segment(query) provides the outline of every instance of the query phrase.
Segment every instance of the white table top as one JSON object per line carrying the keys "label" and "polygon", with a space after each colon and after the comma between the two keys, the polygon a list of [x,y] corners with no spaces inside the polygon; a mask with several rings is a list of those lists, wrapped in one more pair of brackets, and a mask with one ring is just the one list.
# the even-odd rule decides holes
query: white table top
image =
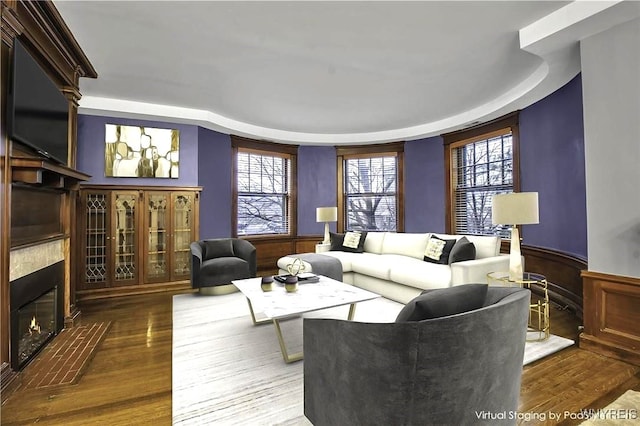
{"label": "white table top", "polygon": [[250,301],[255,312],[261,312],[271,319],[277,319],[309,312],[378,298],[380,295],[359,288],[324,276],[320,276],[320,281],[315,283],[299,283],[297,291],[292,293],[285,292],[284,284],[274,281],[272,285],[273,290],[269,292],[262,292],[261,287],[261,277],[231,281]]}

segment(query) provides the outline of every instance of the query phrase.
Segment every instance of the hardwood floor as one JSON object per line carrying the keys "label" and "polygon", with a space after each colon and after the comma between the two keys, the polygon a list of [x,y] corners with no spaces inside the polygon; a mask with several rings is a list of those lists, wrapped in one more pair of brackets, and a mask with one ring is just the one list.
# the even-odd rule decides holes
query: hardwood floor
{"label": "hardwood floor", "polygon": [[[114,425],[171,425],[171,397],[172,293],[150,294],[84,302],[81,306],[84,322],[113,321],[110,330],[78,384],[47,389],[19,389],[9,397],[0,410],[1,425],[33,424],[54,425],[86,425],[91,424]],[[640,368],[577,348],[574,346],[524,367],[519,413],[521,417],[519,424],[571,425],[579,424],[581,420],[571,418],[570,413],[577,413],[584,409],[594,409],[604,407],[628,389],[640,390]],[[553,309],[551,319],[552,333],[577,340],[579,322],[570,312]],[[550,413],[558,417],[552,420]]]}

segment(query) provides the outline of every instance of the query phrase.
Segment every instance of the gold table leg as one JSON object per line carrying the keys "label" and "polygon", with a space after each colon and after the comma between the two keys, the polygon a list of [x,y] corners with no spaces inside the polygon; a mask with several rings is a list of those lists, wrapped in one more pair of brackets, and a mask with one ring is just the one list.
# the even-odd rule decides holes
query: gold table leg
{"label": "gold table leg", "polygon": [[273,323],[275,327],[281,351],[283,358],[286,363],[290,363],[304,359],[303,358],[303,353],[301,352],[289,355],[287,350],[280,325],[280,321],[277,319],[272,319]]}
{"label": "gold table leg", "polygon": [[[293,353],[295,354],[289,354],[286,346],[280,325],[279,318],[271,320],[274,325],[283,358],[286,363],[292,363],[303,359],[303,352]],[[256,320],[252,306],[250,301],[247,299],[250,309],[253,323],[256,325],[267,323],[270,321],[268,319]],[[352,303],[350,306],[348,315],[347,319],[350,321],[354,318],[356,304]]]}
{"label": "gold table leg", "polygon": [[[530,303],[529,322],[528,327],[530,331],[538,333],[538,337],[527,339],[527,342],[534,342],[546,340],[550,337],[550,333],[549,302],[548,297],[545,293],[545,297],[541,300],[538,300],[534,303]],[[537,314],[537,318],[532,317]]]}
{"label": "gold table leg", "polygon": [[249,306],[251,318],[254,325],[266,324],[271,322],[271,320],[267,318],[266,318],[259,320],[256,319],[254,311],[251,302],[249,298],[247,298],[247,301]]}
{"label": "gold table leg", "polygon": [[355,313],[355,309],[356,307],[355,303],[352,303],[350,306],[349,312],[348,315],[348,320],[351,321],[352,321]]}

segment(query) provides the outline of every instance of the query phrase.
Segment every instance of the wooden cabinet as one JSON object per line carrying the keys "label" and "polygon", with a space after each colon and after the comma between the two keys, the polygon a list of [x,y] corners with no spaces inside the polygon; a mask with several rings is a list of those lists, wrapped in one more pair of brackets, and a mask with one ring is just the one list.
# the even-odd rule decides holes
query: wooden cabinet
{"label": "wooden cabinet", "polygon": [[92,290],[97,290],[121,287],[151,290],[161,284],[173,283],[188,280],[190,275],[189,244],[198,238],[199,188],[115,187],[96,186],[92,187],[82,187],[79,193],[79,234],[82,238],[78,255],[80,268],[78,280],[80,294],[86,294]]}
{"label": "wooden cabinet", "polygon": [[145,282],[155,282],[176,281],[190,278],[190,243],[196,240],[196,231],[193,225],[195,219],[194,212],[197,194],[193,192],[183,191],[150,191],[145,193],[144,203],[145,225],[144,252],[146,257],[145,268]]}

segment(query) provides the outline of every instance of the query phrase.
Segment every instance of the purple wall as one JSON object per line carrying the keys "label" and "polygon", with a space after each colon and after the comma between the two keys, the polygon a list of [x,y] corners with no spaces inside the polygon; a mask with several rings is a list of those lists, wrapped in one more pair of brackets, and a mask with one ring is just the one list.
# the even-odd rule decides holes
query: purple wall
{"label": "purple wall", "polygon": [[231,162],[232,154],[231,141],[229,135],[198,127],[198,184],[203,187],[200,202],[200,239],[231,237],[232,211],[232,179]]}
{"label": "purple wall", "polygon": [[587,258],[586,194],[584,136],[581,76],[577,75],[572,81],[545,98],[521,111],[520,116],[520,151],[521,191],[537,191],[539,195],[539,207],[540,223],[536,225],[525,225],[522,232],[523,244],[550,248]]}
{"label": "purple wall", "polygon": [[[77,169],[93,177],[86,183],[93,184],[169,186],[198,186],[198,143],[197,126],[143,120],[84,115],[80,114],[78,118],[78,132]],[[105,124],[116,124],[178,129],[180,133],[180,154],[179,175],[178,179],[154,178],[121,178],[105,177],[105,161],[104,157],[105,141]]]}
{"label": "purple wall", "polygon": [[445,219],[444,146],[441,136],[424,139],[406,142],[404,159],[405,173],[404,185],[405,191],[405,232],[445,232]]}
{"label": "purple wall", "polygon": [[[189,186],[203,186],[200,208],[200,238],[226,237],[231,235],[231,144],[229,136],[195,126],[81,115],[78,119],[78,169],[94,176],[89,183],[135,185]],[[581,80],[579,76],[551,95],[520,112],[521,191],[538,191],[540,204],[540,224],[523,226],[523,244],[545,247],[584,257],[587,253],[586,228],[586,199]],[[104,178],[104,127],[106,123],[178,128],[181,132],[180,179]],[[405,142],[405,232],[443,232],[445,227],[444,149],[441,136]],[[337,205],[337,176],[335,147],[322,146],[300,146],[298,153],[298,235],[322,235],[324,225],[315,222],[315,207]]]}
{"label": "purple wall", "polygon": [[[316,146],[299,146],[298,153],[298,235],[322,235],[324,231],[324,223],[316,223],[316,208],[326,206],[337,206],[337,174],[336,151],[334,147]],[[332,223],[329,228],[335,232],[337,223]]]}

